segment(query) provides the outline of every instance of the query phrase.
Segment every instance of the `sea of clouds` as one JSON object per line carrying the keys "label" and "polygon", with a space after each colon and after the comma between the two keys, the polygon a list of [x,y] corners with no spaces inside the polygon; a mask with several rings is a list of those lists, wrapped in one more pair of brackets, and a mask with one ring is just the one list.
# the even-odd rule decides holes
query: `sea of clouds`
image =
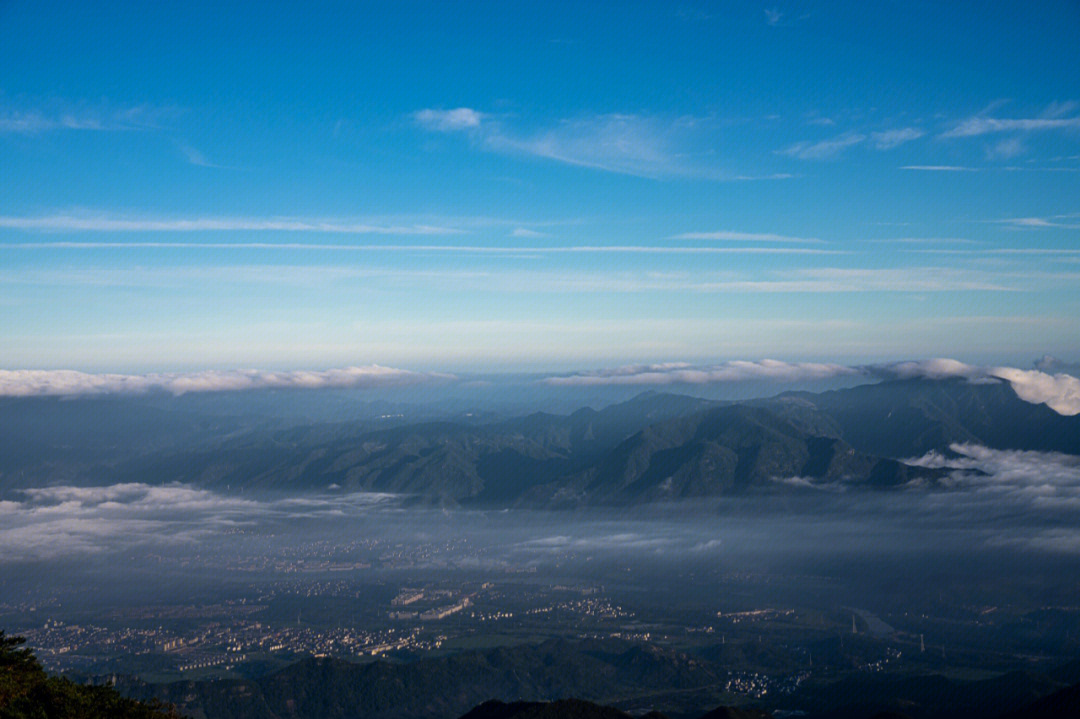
{"label": "sea of clouds", "polygon": [[140,483],[93,487],[58,486],[11,491],[0,505],[0,565],[114,553],[268,551],[306,541],[350,543],[359,537],[457,547],[436,560],[447,566],[472,562],[524,564],[598,556],[687,557],[702,553],[865,552],[888,552],[905,548],[933,551],[944,543],[976,552],[1004,547],[1080,555],[1080,457],[1053,453],[996,450],[957,443],[948,456],[932,452],[910,463],[950,470],[946,488],[890,491],[803,492],[586,512],[492,511],[411,507],[403,496],[334,490],[301,496],[226,494],[185,485],[156,486]]}

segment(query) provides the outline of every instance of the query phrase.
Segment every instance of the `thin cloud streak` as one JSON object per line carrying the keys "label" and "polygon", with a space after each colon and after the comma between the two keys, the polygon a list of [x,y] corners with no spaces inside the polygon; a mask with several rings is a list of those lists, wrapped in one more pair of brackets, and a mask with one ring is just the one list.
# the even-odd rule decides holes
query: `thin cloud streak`
{"label": "thin cloud streak", "polygon": [[463,130],[478,128],[486,115],[468,107],[461,107],[454,109],[447,110],[427,109],[421,110],[413,114],[414,120],[419,124],[429,129],[444,132]]}
{"label": "thin cloud streak", "polygon": [[980,171],[984,168],[969,167],[965,166],[939,165],[909,165],[898,168],[903,170],[918,171],[943,172],[975,172]]}
{"label": "thin cloud streak", "polygon": [[849,147],[859,144],[866,139],[866,135],[849,133],[832,139],[814,142],[805,141],[796,143],[777,153],[803,160],[821,160],[835,157]]}
{"label": "thin cloud streak", "polygon": [[881,150],[888,150],[910,141],[923,137],[926,133],[922,130],[917,128],[908,127],[904,128],[871,133],[870,137],[874,143],[875,148]]}
{"label": "thin cloud streak", "polygon": [[154,129],[155,118],[174,112],[165,108],[152,108],[148,106],[114,107],[92,107],[63,103],[48,109],[16,109],[0,110],[0,134],[36,135],[49,132],[72,131],[110,132]]}
{"label": "thin cloud streak", "polygon": [[573,166],[651,179],[686,177],[722,181],[776,179],[788,179],[790,174],[747,175],[727,173],[687,159],[694,157],[694,147],[699,145],[704,124],[700,118],[686,117],[668,118],[633,114],[611,113],[565,118],[542,128],[527,128],[514,123],[507,116],[495,116],[467,107],[451,109],[428,108],[412,113],[411,117],[418,126],[428,131],[465,136],[480,150],[509,155],[529,156]]}
{"label": "thin cloud streak", "polygon": [[424,225],[404,226],[382,226],[359,222],[342,222],[322,219],[241,217],[221,218],[202,217],[189,219],[97,217],[79,217],[68,215],[53,215],[36,217],[0,216],[0,228],[54,232],[262,232],[268,231],[347,234],[443,235],[448,234],[462,234],[462,230]]}
{"label": "thin cloud streak", "polygon": [[54,249],[222,249],[295,250],[417,252],[445,252],[511,254],[617,253],[672,254],[813,254],[818,255],[845,254],[841,251],[810,248],[748,247],[708,247],[605,245],[508,247],[468,245],[349,245],[290,243],[198,243],[164,242],[27,242],[0,244],[0,248],[10,250]]}
{"label": "thin cloud streak", "polygon": [[[1080,225],[1075,222],[1080,215],[1074,214],[1066,214],[1047,217],[1018,217],[991,221],[998,224],[1010,225],[1015,228],[1047,228],[1080,229]],[[1073,220],[1073,222],[1062,222],[1059,220]]]}
{"label": "thin cloud streak", "polygon": [[584,372],[568,376],[550,377],[541,380],[542,384],[558,387],[582,387],[624,385],[706,384],[760,380],[768,380],[789,382],[825,379],[842,376],[857,376],[863,373],[858,369],[835,364],[791,363],[769,359],[757,361],[733,361],[711,366],[693,366],[686,363],[676,362],[645,365],[632,365]]}
{"label": "thin cloud streak", "polygon": [[715,231],[711,232],[690,232],[674,235],[669,238],[679,240],[706,240],[729,241],[776,242],[803,243],[821,243],[820,239],[814,238],[796,237],[765,233],[751,233],[728,231]]}
{"label": "thin cloud streak", "polygon": [[1024,132],[1075,129],[1080,129],[1080,117],[1060,118],[1014,118],[1008,119],[984,117],[974,117],[962,121],[954,128],[939,135],[940,138],[950,138],[971,137],[1003,132]]}

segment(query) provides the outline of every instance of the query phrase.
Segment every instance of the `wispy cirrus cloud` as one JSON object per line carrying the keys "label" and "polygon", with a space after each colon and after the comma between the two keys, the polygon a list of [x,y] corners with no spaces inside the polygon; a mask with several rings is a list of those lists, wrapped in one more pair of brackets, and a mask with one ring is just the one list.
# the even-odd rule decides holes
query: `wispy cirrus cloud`
{"label": "wispy cirrus cloud", "polygon": [[695,151],[707,123],[697,117],[668,117],[620,113],[593,114],[561,119],[545,127],[528,127],[511,116],[497,116],[466,107],[450,109],[427,108],[412,113],[415,123],[428,131],[465,134],[480,149],[504,154],[536,157],[564,164],[647,178],[686,177],[721,180],[758,179],[781,179],[790,176],[786,174],[751,176],[723,173],[701,159],[705,154]]}
{"label": "wispy cirrus cloud", "polygon": [[1025,118],[1005,118],[985,116],[975,116],[964,119],[948,130],[939,134],[942,139],[972,137],[1005,132],[1017,132],[1021,133],[1060,130],[1073,130],[1080,129],[1080,116],[1061,116],[1075,111],[1076,103],[1065,103],[1060,105],[1051,105],[1041,117]]}
{"label": "wispy cirrus cloud", "polygon": [[536,238],[549,236],[548,234],[543,232],[523,227],[517,227],[510,232],[510,236],[516,238]]}
{"label": "wispy cirrus cloud", "polygon": [[131,242],[114,241],[89,242],[58,241],[54,242],[30,242],[0,243],[0,249],[15,250],[64,249],[95,250],[126,249],[206,249],[235,250],[239,249],[347,252],[412,252],[510,255],[575,254],[701,254],[765,254],[820,255],[843,254],[840,250],[800,247],[764,247],[758,246],[732,247],[651,245],[560,245],[538,246],[462,245],[370,244],[335,244],[264,242]]}
{"label": "wispy cirrus cloud", "polygon": [[927,133],[920,129],[912,127],[895,129],[871,133],[870,138],[876,149],[883,150],[888,150],[910,141],[923,137]]}
{"label": "wispy cirrus cloud", "polygon": [[161,118],[176,111],[165,108],[157,108],[146,105],[119,107],[102,104],[92,105],[53,101],[42,107],[0,107],[0,133],[32,135],[58,131],[120,131],[153,129]]}
{"label": "wispy cirrus cloud", "polygon": [[795,143],[777,153],[803,160],[820,160],[829,159],[837,156],[849,147],[860,144],[867,139],[865,135],[857,133],[847,133],[830,139],[818,141],[806,141]]}
{"label": "wispy cirrus cloud", "polygon": [[198,167],[202,167],[216,169],[238,169],[234,167],[229,167],[212,161],[200,150],[188,144],[181,142],[177,142],[176,145],[178,151],[188,164]]}
{"label": "wispy cirrus cloud", "polygon": [[407,385],[435,381],[443,382],[456,380],[452,374],[424,373],[375,365],[324,370],[274,371],[249,369],[227,370],[211,370],[189,373],[115,374],[94,374],[71,370],[0,370],[0,397],[44,397],[49,396],[72,397],[103,395],[131,395],[159,391],[177,396],[189,393],[237,391],[264,389],[362,388]]}
{"label": "wispy cirrus cloud", "polygon": [[485,117],[484,113],[465,107],[451,109],[425,109],[415,112],[413,116],[417,123],[429,129],[444,132],[458,131],[479,128]]}
{"label": "wispy cirrus cloud", "polygon": [[1023,154],[1027,149],[1025,144],[1020,138],[1012,137],[1014,138],[1003,139],[987,150],[987,157],[990,159],[1009,159]]}
{"label": "wispy cirrus cloud", "polygon": [[822,240],[815,238],[798,237],[766,233],[751,233],[731,231],[707,231],[705,232],[690,232],[673,235],[669,239],[686,240],[706,240],[729,241],[806,243],[818,243]]}
{"label": "wispy cirrus cloud", "polygon": [[344,234],[429,235],[460,234],[462,230],[452,228],[424,225],[400,226],[371,224],[367,222],[316,218],[274,217],[131,217],[103,214],[95,215],[54,214],[38,216],[0,216],[0,228],[54,232],[178,232],[187,233],[210,232],[290,232]]}
{"label": "wispy cirrus cloud", "polygon": [[891,243],[911,245],[920,245],[961,244],[978,244],[975,240],[966,238],[948,237],[898,237],[896,238],[884,238],[868,240],[868,242],[879,243]]}
{"label": "wispy cirrus cloud", "polygon": [[1022,228],[1026,229],[1041,228],[1080,229],[1080,223],[1076,222],[1080,219],[1080,212],[1042,217],[1022,217],[1008,218],[994,221],[995,223],[1008,225],[1015,228]]}
{"label": "wispy cirrus cloud", "polygon": [[867,133],[859,132],[848,132],[835,137],[823,140],[797,142],[777,152],[801,160],[824,160],[836,157],[852,146],[868,145],[878,150],[890,150],[908,142],[921,138],[926,134],[923,130],[913,127],[905,127]]}
{"label": "wispy cirrus cloud", "polygon": [[976,172],[981,170],[981,168],[967,166],[947,165],[906,165],[899,168],[903,170],[938,172]]}

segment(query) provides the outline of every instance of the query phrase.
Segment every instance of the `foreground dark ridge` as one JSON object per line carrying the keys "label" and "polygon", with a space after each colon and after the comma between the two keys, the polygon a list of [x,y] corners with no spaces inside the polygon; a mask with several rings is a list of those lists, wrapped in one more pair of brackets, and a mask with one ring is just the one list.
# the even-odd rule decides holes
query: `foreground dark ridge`
{"label": "foreground dark ridge", "polygon": [[[116,686],[128,696],[174,702],[183,712],[199,719],[438,719],[460,716],[475,707],[472,719],[545,719],[562,706],[572,706],[583,718],[620,719],[622,712],[662,712],[672,719],[697,719],[709,707],[737,703],[744,698],[724,692],[727,670],[717,663],[652,646],[593,641],[571,642],[552,640],[540,645],[527,645],[423,659],[408,663],[378,662],[358,664],[332,659],[307,659],[273,674],[251,680],[187,681],[161,685],[122,681]],[[760,698],[761,708],[771,711],[801,710],[812,719],[865,719],[886,710],[915,719],[995,719],[1008,711],[1010,719],[1032,719],[1040,715],[1030,706],[1055,706],[1075,700],[1080,665],[1072,663],[1043,674],[1015,671],[984,680],[960,681],[937,674],[880,675],[852,673],[838,679],[809,682],[790,693]],[[583,702],[567,705],[544,704],[567,696],[607,705],[587,714]],[[724,713],[708,717],[758,717],[722,709]]]}
{"label": "foreground dark ridge", "polygon": [[[567,699],[550,702],[516,702],[506,703],[496,700],[489,701],[476,707],[464,715],[459,719],[668,719],[666,715],[658,712],[651,712],[638,717],[608,706],[604,706],[578,699]],[[772,714],[758,709],[721,706],[706,713],[697,719],[772,719]]]}
{"label": "foreground dark ridge", "polygon": [[[668,719],[768,719],[773,715],[761,708],[720,706],[705,713],[629,712],[583,699],[549,699],[560,696],[588,695],[608,703],[621,694],[638,707],[652,689],[656,700],[691,689],[707,689],[719,676],[709,663],[652,647],[633,646],[620,652],[603,651],[603,645],[549,642],[539,647],[519,647],[397,664],[379,662],[361,666],[338,660],[307,660],[258,681],[180,682],[160,687],[124,681],[119,685],[126,693],[151,697],[148,702],[126,698],[109,686],[84,686],[62,677],[48,677],[20,638],[8,638],[0,631],[0,716],[4,719],[59,719],[73,716],[88,719],[177,719],[181,715],[156,699],[163,695],[174,699],[188,716],[198,719],[375,719],[387,718],[536,719]],[[1062,719],[1080,716],[1080,683],[1055,690],[1052,679],[1015,672],[989,680],[956,683],[938,676],[886,677],[854,677],[794,695],[792,702],[814,719],[856,719],[875,717],[926,719]],[[1052,673],[1059,678],[1075,676],[1080,670],[1074,662]],[[504,698],[475,702],[470,698],[487,692]]]}
{"label": "foreground dark ridge", "polygon": [[145,703],[123,697],[110,686],[87,686],[76,684],[65,678],[48,676],[30,651],[21,647],[24,641],[21,637],[7,637],[0,629],[0,718],[10,719],[178,719],[179,715],[155,701]]}

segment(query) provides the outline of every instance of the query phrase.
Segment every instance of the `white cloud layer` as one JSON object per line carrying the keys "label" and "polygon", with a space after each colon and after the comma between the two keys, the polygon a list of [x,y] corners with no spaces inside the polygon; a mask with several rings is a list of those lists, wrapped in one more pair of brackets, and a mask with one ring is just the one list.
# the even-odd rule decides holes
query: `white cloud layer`
{"label": "white cloud layer", "polygon": [[[1065,520],[1074,519],[1080,507],[1080,456],[1049,452],[992,449],[979,445],[963,443],[950,445],[951,456],[933,452],[907,462],[912,465],[950,470],[950,481],[954,487],[969,491],[962,494],[947,494],[937,500],[941,507],[959,511],[977,511],[983,521],[994,522],[997,515],[1006,518],[1026,518],[1030,521],[1042,516],[1056,514]],[[1073,530],[1071,551],[1080,551],[1080,533],[1075,531],[1075,521],[1067,522]]]}
{"label": "white cloud layer", "polygon": [[307,495],[301,497],[252,499],[184,485],[155,486],[142,483],[126,483],[113,485],[89,487],[57,486],[20,490],[15,493],[16,499],[0,501],[0,545],[6,549],[0,556],[0,563],[50,559],[67,559],[124,548],[139,550],[180,545],[196,545],[204,541],[216,544],[223,532],[267,523],[310,518],[325,520],[344,516],[354,518],[393,501],[393,495],[374,493]]}
{"label": "white cloud layer", "polygon": [[1040,370],[1026,370],[1008,367],[988,367],[969,365],[952,359],[939,358],[875,366],[866,369],[873,374],[898,377],[902,379],[919,378],[935,379],[962,378],[972,382],[994,382],[1000,380],[1007,381],[1022,400],[1035,404],[1044,404],[1061,415],[1070,416],[1080,414],[1080,379],[1064,373],[1051,374]]}
{"label": "white cloud layer", "polygon": [[1025,370],[1008,367],[987,367],[971,365],[947,357],[864,366],[814,363],[790,363],[777,360],[734,361],[708,366],[696,366],[679,362],[644,365],[633,365],[582,372],[566,376],[547,377],[543,382],[551,386],[569,387],[580,386],[699,384],[764,380],[795,382],[859,376],[905,379],[923,378],[933,380],[961,378],[974,383],[1008,382],[1021,400],[1034,404],[1044,404],[1061,415],[1070,416],[1080,414],[1080,379],[1064,373],[1051,374],[1037,369]]}
{"label": "white cloud layer", "polygon": [[921,378],[939,380],[953,378],[962,378],[970,380],[984,379],[987,375],[984,369],[955,360],[946,358],[934,358],[924,360],[908,361],[872,367],[871,371],[880,372],[886,375],[900,379],[908,379]]}
{"label": "white cloud layer", "polygon": [[[971,365],[947,357],[887,364],[856,366],[827,363],[791,363],[778,360],[733,361],[712,365],[696,365],[680,362],[620,366],[545,378],[541,381],[549,386],[566,387],[702,384],[750,381],[802,382],[843,377],[920,378],[935,380],[961,378],[974,383],[1008,382],[1021,400],[1035,404],[1044,404],[1061,415],[1080,415],[1080,379],[1067,373]],[[18,397],[128,395],[158,391],[178,396],[188,393],[274,389],[366,388],[455,381],[453,374],[419,372],[376,365],[320,370],[272,371],[252,369],[214,370],[187,373],[95,374],[71,370],[0,370],[0,397]]]}
{"label": "white cloud layer", "polygon": [[270,371],[250,369],[226,370],[212,370],[190,373],[159,373],[138,375],[122,374],[93,374],[70,370],[0,370],[0,396],[9,397],[77,396],[141,394],[154,391],[166,392],[177,396],[192,392],[207,392],[272,389],[364,388],[415,384],[430,381],[453,381],[453,374],[422,373],[376,365],[316,371]]}
{"label": "white cloud layer", "polygon": [[1021,399],[1033,403],[1043,403],[1063,415],[1080,415],[1080,379],[1066,374],[1050,374],[1036,370],[1025,370],[1003,367],[991,369],[991,375],[1007,380]]}
{"label": "white cloud layer", "polygon": [[840,376],[856,376],[863,373],[858,369],[835,364],[791,363],[775,360],[766,359],[757,361],[732,361],[717,365],[696,367],[685,363],[669,363],[645,365],[632,365],[575,374],[570,376],[545,378],[544,383],[553,386],[644,385],[688,384],[702,384],[756,380],[797,381],[824,379]]}

